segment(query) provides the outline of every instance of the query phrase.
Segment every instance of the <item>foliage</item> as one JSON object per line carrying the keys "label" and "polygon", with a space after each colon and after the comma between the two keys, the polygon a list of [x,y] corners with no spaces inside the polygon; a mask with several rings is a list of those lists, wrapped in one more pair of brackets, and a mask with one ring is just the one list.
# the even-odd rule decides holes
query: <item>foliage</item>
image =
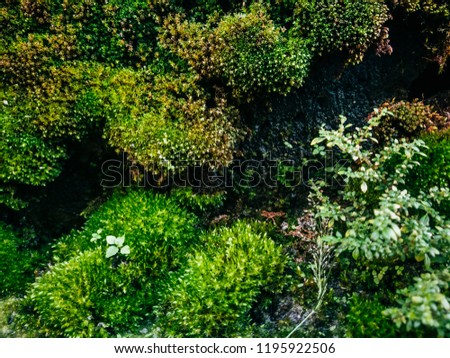
{"label": "foliage", "polygon": [[18,330],[15,324],[15,320],[20,310],[20,306],[21,300],[14,297],[10,297],[5,299],[0,300],[0,338],[5,338],[24,337],[31,338],[34,333],[29,331],[23,330]]}
{"label": "foliage", "polygon": [[191,188],[187,187],[185,188],[179,187],[181,188],[172,189],[170,193],[170,198],[180,204],[179,205],[195,212],[204,212],[211,211],[220,207],[221,207],[225,198],[225,192],[214,192],[210,193],[196,192]]}
{"label": "foliage", "polygon": [[15,187],[8,185],[4,185],[5,184],[0,184],[0,203],[8,208],[15,210],[19,210],[24,208],[27,207],[28,203],[17,196]]}
{"label": "foliage", "polygon": [[[311,316],[317,313],[326,299],[326,295],[329,287],[329,275],[334,262],[333,257],[332,247],[324,242],[321,237],[327,233],[328,229],[324,223],[319,223],[315,223],[317,230],[314,236],[315,241],[310,250],[312,254],[312,262],[308,265],[308,269],[310,269],[312,274],[312,278],[317,288],[317,290],[315,306],[297,326],[290,332],[286,338],[290,337],[298,330],[309,320]],[[301,276],[305,276],[300,266],[297,266],[297,273]]]}
{"label": "foliage", "polygon": [[362,297],[354,293],[349,302],[349,311],[345,319],[346,337],[362,338],[373,338],[377,337],[382,338],[398,338],[398,333],[395,328],[390,319],[384,316],[383,312],[386,308],[380,300],[378,296],[370,297]]}
{"label": "foliage", "polygon": [[[69,337],[98,337],[134,334],[146,326],[157,336],[241,336],[254,334],[257,315],[266,318],[267,309],[286,276],[284,254],[267,235],[272,234],[286,244],[290,216],[274,211],[292,201],[292,212],[302,207],[305,189],[271,189],[269,206],[257,212],[267,219],[266,225],[239,223],[201,235],[201,226],[223,226],[241,214],[251,215],[244,200],[260,201],[263,188],[235,188],[237,198],[224,199],[227,193],[204,185],[197,188],[173,188],[180,182],[207,172],[217,174],[232,163],[241,146],[252,113],[258,105],[278,102],[278,97],[302,87],[318,57],[328,54],[344,55],[348,63],[359,63],[372,45],[378,54],[389,52],[388,6],[402,22],[407,14],[435,62],[443,69],[450,52],[450,9],[447,0],[300,0],[201,0],[193,2],[182,0],[4,0],[0,5],[0,132],[0,205],[19,211],[4,210],[1,218],[16,227],[0,223],[0,297],[11,297],[0,302],[2,335]],[[295,330],[320,309],[319,321],[332,290],[356,293],[349,302],[349,316],[344,321],[350,336],[383,335],[402,332],[426,336],[448,336],[448,270],[450,217],[448,123],[432,107],[418,101],[387,102],[371,115],[368,127],[348,134],[343,121],[338,131],[321,131],[314,155],[325,156],[325,142],[345,164],[324,170],[342,185],[341,190],[315,181],[311,196],[314,203],[313,227],[295,227],[303,251],[300,277],[304,278],[301,307],[311,307]],[[54,255],[45,273],[40,270],[46,246],[35,248],[51,238],[39,237],[34,242],[17,228],[37,225],[34,210],[50,209],[55,186],[64,187],[67,174],[83,172],[73,163],[91,164],[84,151],[94,144],[95,162],[101,162],[115,150],[129,160],[124,165],[135,183],[172,184],[165,196],[141,189],[118,190],[88,218],[85,226],[54,242]],[[290,186],[287,176],[292,170],[283,166],[278,181]],[[39,276],[23,301],[10,298],[22,295],[33,278]],[[380,313],[386,308],[385,315],[401,328],[388,327]],[[243,183],[253,175],[252,169],[238,175]],[[376,136],[382,145],[371,145]],[[283,219],[281,230],[274,224]],[[337,274],[329,281],[329,270]],[[338,254],[334,265],[332,250]],[[6,320],[14,323],[5,329]]]}
{"label": "foliage", "polygon": [[[328,198],[317,192],[322,205],[317,208],[321,216],[331,219],[337,230],[326,240],[338,244],[337,252],[350,251],[355,259],[371,261],[378,260],[389,262],[403,261],[408,258],[424,262],[426,267],[430,266],[431,262],[445,256],[448,252],[450,236],[448,219],[435,209],[436,204],[449,200],[449,188],[424,187],[416,197],[408,191],[408,185],[405,181],[407,173],[419,165],[418,161],[423,155],[424,142],[417,140],[410,143],[394,141],[391,145],[384,148],[378,153],[363,148],[372,135],[372,127],[386,114],[382,111],[379,116],[372,119],[371,124],[364,129],[357,128],[353,133],[345,133],[345,118],[341,118],[341,124],[338,130],[334,131],[321,130],[319,139],[315,139],[315,144],[326,140],[328,148],[336,146],[358,167],[350,166],[339,168],[339,174],[345,186],[342,192],[342,202],[330,202]],[[320,152],[324,150],[324,146],[318,146],[315,151]],[[393,158],[395,166],[391,167]]]}
{"label": "foliage", "polygon": [[4,97],[5,111],[11,115],[16,123],[25,122],[27,127],[31,127],[42,137],[46,139],[65,139],[69,141],[80,141],[102,121],[102,107],[100,100],[101,81],[105,79],[108,72],[105,68],[94,64],[79,63],[73,62],[70,66],[50,67],[47,74],[48,78],[44,83],[34,84],[32,89],[10,90],[6,92]]}
{"label": "foliage", "polygon": [[449,10],[445,1],[439,0],[397,0],[397,6],[404,8],[406,11],[411,12],[422,11],[428,14],[432,14],[447,13]]}
{"label": "foliage", "polygon": [[170,1],[151,1],[137,0],[124,3],[116,0],[111,1],[69,0],[58,2],[42,0],[36,1],[22,0],[21,5],[21,11],[28,17],[37,21],[41,26],[50,29],[55,35],[47,37],[51,49],[52,43],[60,39],[62,49],[72,53],[72,57],[117,63],[123,62],[131,64],[146,63],[155,45],[158,19],[162,12],[170,8]]}
{"label": "foliage", "polygon": [[185,270],[180,276],[174,275],[159,311],[158,325],[163,335],[171,337],[229,337],[249,334],[251,322],[249,314],[252,307],[260,295],[262,291],[273,292],[278,289],[285,261],[281,248],[276,246],[273,241],[263,235],[256,234],[252,231],[251,226],[242,222],[238,222],[232,227],[215,230],[204,238],[205,248],[195,254],[188,262]]}
{"label": "foliage", "polygon": [[431,132],[443,128],[447,125],[446,118],[436,112],[430,105],[426,105],[417,99],[411,102],[399,101],[389,101],[384,103],[374,112],[367,117],[369,121],[374,117],[378,117],[379,111],[386,110],[380,120],[380,124],[374,128],[374,132],[377,139],[384,144],[395,138],[414,138],[425,132]]}
{"label": "foliage", "polygon": [[300,37],[308,37],[312,39],[313,47],[313,51],[319,55],[333,51],[345,51],[349,57],[349,62],[354,63],[358,63],[362,61],[364,55],[368,48],[379,40],[384,29],[383,25],[389,18],[388,7],[380,1],[365,0],[361,1],[346,0],[340,1],[314,0],[312,1],[300,1],[295,9],[294,18],[294,25],[293,32]]}
{"label": "foliage", "polygon": [[23,87],[10,86],[1,93],[2,101],[0,113],[1,121],[0,127],[3,140],[0,145],[0,152],[2,159],[0,178],[2,189],[2,202],[15,209],[20,209],[24,206],[19,197],[15,197],[15,190],[21,185],[43,186],[52,181],[59,176],[70,153],[68,149],[71,143],[82,141],[93,131],[97,128],[102,119],[100,100],[91,83],[100,82],[102,71],[96,66],[88,67],[78,64],[72,66],[51,67],[48,71],[49,78],[43,83],[33,85],[31,89]]}
{"label": "foliage", "polygon": [[401,291],[400,306],[386,310],[385,314],[391,317],[398,326],[405,326],[408,331],[413,331],[418,335],[433,336],[448,337],[450,333],[450,305],[449,301],[450,293],[449,289],[450,275],[448,269],[445,270],[431,273],[425,273],[415,279],[414,285]]}
{"label": "foliage", "polygon": [[110,235],[106,236],[107,245],[109,245],[106,251],[106,258],[109,258],[115,256],[120,253],[121,255],[125,255],[125,256],[130,254],[130,249],[128,245],[124,245],[125,238],[124,236],[120,237],[116,237],[112,235]]}
{"label": "foliage", "polygon": [[222,16],[226,14],[239,12],[255,4],[264,4],[266,7],[268,12],[270,12],[271,18],[282,24],[288,24],[291,19],[293,10],[295,6],[296,0],[251,0],[247,1],[233,0],[197,0],[199,1],[192,2],[184,1],[183,6],[188,17],[198,22],[202,21],[206,21],[208,16],[217,16],[217,14]]}
{"label": "foliage", "polygon": [[3,112],[1,115],[1,128],[2,140],[0,143],[0,151],[2,162],[0,173],[0,181],[7,182],[35,185],[42,185],[58,176],[62,168],[62,160],[66,158],[66,152],[64,147],[50,141],[44,141],[41,136],[26,125],[21,126],[7,113]]}
{"label": "foliage", "polygon": [[300,39],[291,40],[283,33],[283,29],[273,23],[263,5],[254,5],[249,7],[248,11],[225,16],[217,22],[213,18],[205,24],[185,20],[180,16],[169,17],[166,21],[161,39],[165,45],[189,64],[191,68],[205,78],[223,82],[231,88],[233,96],[240,100],[247,100],[252,99],[258,94],[273,93],[288,93],[290,89],[301,86],[307,74],[311,55],[307,47],[307,42]]}

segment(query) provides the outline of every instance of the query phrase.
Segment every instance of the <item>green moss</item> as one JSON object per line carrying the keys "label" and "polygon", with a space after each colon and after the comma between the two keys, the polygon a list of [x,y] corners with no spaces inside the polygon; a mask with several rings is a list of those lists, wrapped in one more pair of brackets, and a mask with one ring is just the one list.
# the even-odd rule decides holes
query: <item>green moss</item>
{"label": "green moss", "polygon": [[1,222],[0,223],[0,297],[4,297],[16,294],[23,294],[28,285],[35,280],[35,274],[39,269],[42,259],[41,254],[29,247],[27,241],[16,234],[12,228]]}
{"label": "green moss", "polygon": [[254,99],[258,95],[263,95],[269,93],[288,93],[292,88],[296,88],[301,86],[308,72],[311,55],[306,42],[300,39],[290,40],[281,27],[276,25],[271,19],[264,6],[255,4],[245,11],[231,15],[227,15],[216,22],[213,16],[207,24],[185,21],[179,16],[168,18],[165,23],[165,31],[162,37],[163,43],[176,54],[188,62],[192,69],[203,77],[213,80],[222,81],[230,87],[234,98],[246,101]]}
{"label": "green moss", "polygon": [[349,0],[337,1],[317,0],[319,1],[304,1],[298,2],[294,16],[294,22],[293,33],[296,36],[311,38],[314,52],[319,55],[334,51],[343,51],[348,55],[350,63],[357,63],[361,62],[365,53],[371,45],[375,44],[380,37],[383,25],[389,18],[388,11],[388,7],[381,1],[364,0],[360,1]]}
{"label": "green moss", "polygon": [[204,165],[214,168],[230,164],[233,158],[234,150],[241,133],[236,127],[238,119],[238,111],[228,104],[223,93],[219,90],[212,96],[203,89],[194,75],[186,74],[156,76],[152,82],[146,82],[135,73],[123,71],[111,79],[107,109],[108,113],[108,120],[105,134],[111,145],[128,154],[130,161],[141,165],[150,172],[164,175],[181,172],[191,165]]}
{"label": "green moss", "polygon": [[285,259],[280,247],[276,246],[273,241],[264,235],[256,234],[249,225],[239,221],[233,227],[216,230],[204,238],[205,247],[189,260],[185,269],[181,276],[174,275],[160,309],[158,326],[164,336],[177,337],[231,337],[251,334],[251,327],[252,323],[249,313],[263,291],[274,292],[280,288],[280,279],[283,274]]}

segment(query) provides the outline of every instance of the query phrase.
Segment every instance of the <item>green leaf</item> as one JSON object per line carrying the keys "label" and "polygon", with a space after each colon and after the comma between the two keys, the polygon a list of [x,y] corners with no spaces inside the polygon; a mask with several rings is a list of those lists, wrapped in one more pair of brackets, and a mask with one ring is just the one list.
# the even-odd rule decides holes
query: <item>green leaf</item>
{"label": "green leaf", "polygon": [[365,193],[367,192],[368,188],[367,184],[366,182],[362,182],[361,187],[362,192]]}
{"label": "green leaf", "polygon": [[115,246],[114,245],[109,247],[108,248],[106,252],[106,258],[109,258],[115,255],[119,252],[119,249]]}
{"label": "green leaf", "polygon": [[106,236],[106,240],[109,245],[114,245],[115,243],[116,237],[114,236],[108,235],[110,236]]}
{"label": "green leaf", "polygon": [[312,146],[314,146],[324,141],[325,139],[326,138],[318,137],[314,139],[313,139],[311,143]]}
{"label": "green leaf", "polygon": [[126,246],[122,247],[120,251],[121,254],[125,255],[129,255],[130,253],[130,248],[127,244]]}
{"label": "green leaf", "polygon": [[352,253],[352,256],[356,261],[359,257],[359,250],[357,247]]}

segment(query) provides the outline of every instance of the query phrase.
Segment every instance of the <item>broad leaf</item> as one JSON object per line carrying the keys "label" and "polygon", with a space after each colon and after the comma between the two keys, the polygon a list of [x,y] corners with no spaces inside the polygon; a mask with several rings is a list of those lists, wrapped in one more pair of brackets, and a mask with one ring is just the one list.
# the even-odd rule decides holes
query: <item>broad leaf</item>
{"label": "broad leaf", "polygon": [[115,255],[119,252],[119,249],[115,246],[114,245],[109,247],[108,248],[106,252],[106,258],[109,258]]}

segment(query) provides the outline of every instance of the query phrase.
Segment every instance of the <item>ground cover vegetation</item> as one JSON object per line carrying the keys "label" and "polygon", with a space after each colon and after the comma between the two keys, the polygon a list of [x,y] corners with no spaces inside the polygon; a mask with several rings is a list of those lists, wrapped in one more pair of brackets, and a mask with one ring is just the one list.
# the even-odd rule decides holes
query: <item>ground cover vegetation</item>
{"label": "ground cover vegetation", "polygon": [[[446,0],[262,0],[258,1],[108,0],[3,0],[0,4],[0,127],[0,337],[450,337],[450,98],[448,58],[450,54],[450,6]],[[282,112],[279,102],[307,96],[325,62],[340,69],[324,81],[337,83],[344,74],[365,65],[368,73],[357,79],[359,85],[375,80],[377,62],[392,66],[394,56],[399,56],[395,65],[404,77],[427,74],[441,84],[414,97],[421,84],[387,84],[384,92],[361,115],[357,98],[352,101],[356,115],[340,111],[340,105],[329,105],[342,114],[296,128],[292,122],[303,123],[304,104],[298,106],[295,117],[268,128],[275,135],[308,139],[268,143],[278,167],[273,186],[258,185],[255,174],[257,166],[236,166],[262,152],[269,156],[258,136],[262,129],[257,114]],[[423,62],[409,67],[407,53],[396,54],[396,36],[406,27]],[[113,187],[101,184],[120,171],[119,181]],[[354,91],[343,85],[342,93]],[[299,177],[302,185],[291,185]],[[327,102],[320,96],[312,101]]]}

